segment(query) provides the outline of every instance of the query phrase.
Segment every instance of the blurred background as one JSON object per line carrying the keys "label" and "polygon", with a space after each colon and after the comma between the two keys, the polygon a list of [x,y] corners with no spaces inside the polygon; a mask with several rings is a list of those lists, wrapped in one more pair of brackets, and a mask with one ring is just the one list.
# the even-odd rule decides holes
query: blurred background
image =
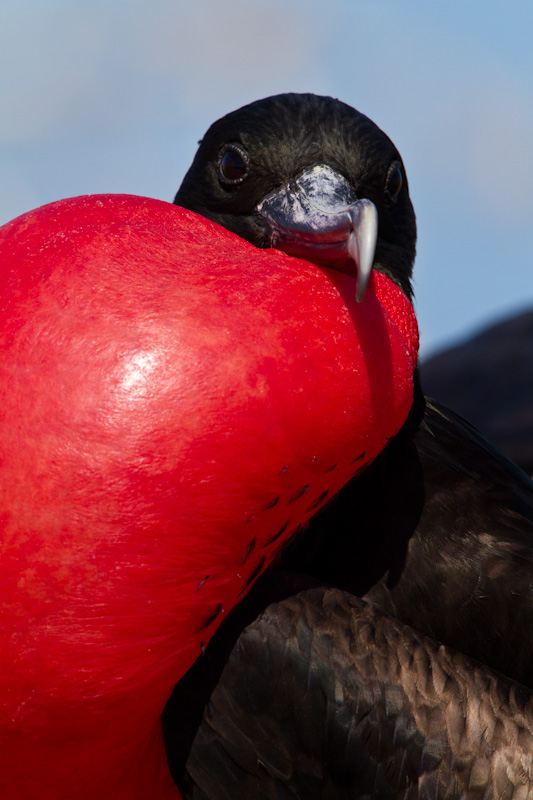
{"label": "blurred background", "polygon": [[415,275],[416,308],[421,328],[423,357],[456,342],[493,321],[533,305],[533,46],[533,4],[531,0],[479,3],[474,0],[449,0],[445,3],[407,0],[168,0],[3,0],[0,6],[0,224],[42,203],[85,193],[124,192],[172,200],[205,129],[219,116],[259,97],[286,91],[308,91],[336,96],[370,116],[393,139],[404,157],[419,225],[419,244]]}

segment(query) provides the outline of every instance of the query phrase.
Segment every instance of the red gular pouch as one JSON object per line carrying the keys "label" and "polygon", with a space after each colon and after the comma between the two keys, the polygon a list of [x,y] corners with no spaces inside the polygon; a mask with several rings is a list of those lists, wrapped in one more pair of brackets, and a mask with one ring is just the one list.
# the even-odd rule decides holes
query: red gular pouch
{"label": "red gular pouch", "polygon": [[378,453],[403,424],[410,407],[417,348],[416,320],[408,300],[388,278],[375,273],[363,302],[355,303],[354,279],[275,251],[260,250],[203,217],[164,202],[131,196],[103,195],[63,200],[24,214],[0,229],[0,395],[1,529],[0,592],[0,797],[4,800],[140,800],[179,797],[168,772],[159,716],[174,685],[195,660],[220,623],[278,551],[315,512]]}

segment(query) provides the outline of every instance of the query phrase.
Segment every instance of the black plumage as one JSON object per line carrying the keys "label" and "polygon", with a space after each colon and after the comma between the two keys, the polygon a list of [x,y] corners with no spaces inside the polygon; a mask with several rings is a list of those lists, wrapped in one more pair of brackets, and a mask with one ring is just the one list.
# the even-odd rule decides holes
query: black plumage
{"label": "black plumage", "polygon": [[325,513],[312,522],[305,538],[298,541],[284,558],[287,567],[300,570],[370,601],[377,607],[430,636],[465,653],[518,681],[533,687],[533,485],[528,477],[494,448],[462,418],[432,400],[419,396],[408,424],[367,472],[346,486]]}
{"label": "black plumage", "polygon": [[[514,679],[533,686],[533,547],[533,483],[462,418],[423,395],[417,379],[412,410],[403,429],[365,473],[356,477],[310,524],[304,534],[282,557],[279,566],[318,582],[370,600],[375,610],[391,614],[418,631],[474,657]],[[263,212],[263,199],[282,192],[301,199],[301,176],[323,165],[339,177],[338,188],[350,209],[362,198],[372,201],[377,211],[378,224],[374,268],[387,273],[412,299],[411,275],[415,254],[416,224],[401,156],[385,134],[364,116],[336,100],[308,95],[282,95],[250,105],[216,122],[207,133],[174,201],[210,218],[261,247],[293,245],[295,234],[302,237],[297,250],[311,260],[345,270],[350,268],[349,253],[342,260],[338,246],[329,260],[326,251],[332,241],[309,225],[301,235],[292,217],[278,229]],[[391,794],[347,794],[355,796],[454,796],[457,764],[448,775],[449,794],[398,794],[397,783]],[[397,646],[416,634],[401,627]],[[318,593],[300,602],[322,604],[325,595]],[[335,660],[336,679],[342,685],[346,674]],[[374,658],[376,642],[368,640],[366,658]],[[319,196],[328,214],[342,214]],[[314,616],[311,609],[300,617],[303,626]],[[290,797],[279,788],[267,797]],[[340,621],[335,636],[341,641],[345,633]],[[231,662],[242,675],[243,663]],[[340,796],[324,793],[294,796]],[[310,200],[307,189],[299,203]],[[479,793],[471,796],[505,796]],[[483,735],[477,744],[485,748]],[[349,714],[344,724],[352,726]]]}
{"label": "black plumage", "polygon": [[[421,635],[348,593],[320,586],[302,590],[303,577],[280,573],[264,578],[209,647],[204,660],[178,685],[165,716],[167,745],[176,779],[185,800],[233,800],[240,797],[258,800],[307,798],[384,799],[482,800],[527,797],[533,792],[532,752],[533,746],[533,694],[460,654]],[[265,608],[269,595],[288,595]],[[204,711],[202,725],[196,730],[198,712]],[[183,726],[184,710],[190,724]]]}
{"label": "black plumage", "polygon": [[[306,168],[322,164],[328,165],[346,179],[358,197],[368,198],[377,206],[379,217],[379,231],[374,266],[399,284],[409,298],[413,295],[410,281],[416,248],[416,221],[408,190],[407,179],[400,154],[388,137],[368,118],[349,106],[331,98],[312,95],[286,94],[264,99],[232,113],[214,123],[204,136],[193,162],[173,202],[207,217],[260,247],[272,247],[272,227],[258,211],[259,204],[270,192],[286,182],[293,182]],[[230,179],[223,177],[224,155],[235,147],[246,157],[245,171],[241,176]],[[389,184],[397,180],[396,167],[401,171],[403,184],[396,198],[390,195]],[[314,249],[314,260],[329,263]]]}

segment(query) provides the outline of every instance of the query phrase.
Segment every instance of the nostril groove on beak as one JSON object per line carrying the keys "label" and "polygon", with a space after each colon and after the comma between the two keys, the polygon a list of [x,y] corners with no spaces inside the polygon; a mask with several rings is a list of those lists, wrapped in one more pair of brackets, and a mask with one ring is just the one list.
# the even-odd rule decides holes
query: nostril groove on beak
{"label": "nostril groove on beak", "polygon": [[369,199],[357,199],[354,190],[344,177],[326,165],[319,165],[305,171],[295,179],[290,180],[267,195],[256,209],[270,227],[272,245],[292,255],[309,260],[321,265],[340,269],[356,277],[356,297],[359,302],[363,299],[373,265],[377,235],[377,209]]}

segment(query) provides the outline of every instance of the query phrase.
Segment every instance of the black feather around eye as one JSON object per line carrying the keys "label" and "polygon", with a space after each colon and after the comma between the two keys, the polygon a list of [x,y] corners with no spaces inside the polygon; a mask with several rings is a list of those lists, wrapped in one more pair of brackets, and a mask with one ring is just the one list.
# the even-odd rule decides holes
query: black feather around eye
{"label": "black feather around eye", "polygon": [[403,176],[400,162],[394,161],[390,166],[387,175],[385,185],[385,195],[389,201],[395,203],[401,191],[403,184]]}
{"label": "black feather around eye", "polygon": [[232,143],[224,147],[220,153],[218,165],[219,178],[221,182],[227,185],[233,185],[240,184],[247,176],[249,169],[249,157],[245,148],[238,144]]}

